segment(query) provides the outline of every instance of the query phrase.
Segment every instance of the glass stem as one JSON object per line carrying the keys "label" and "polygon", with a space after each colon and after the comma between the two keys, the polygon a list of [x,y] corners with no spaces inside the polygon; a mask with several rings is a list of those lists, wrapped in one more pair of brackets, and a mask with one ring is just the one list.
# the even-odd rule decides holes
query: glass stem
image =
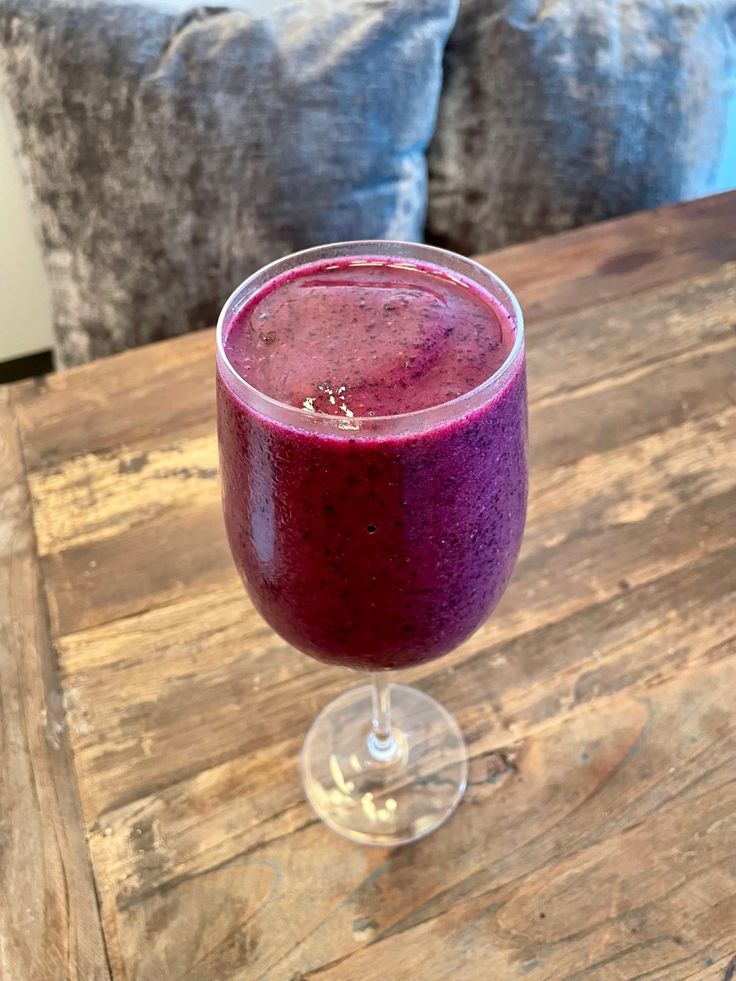
{"label": "glass stem", "polygon": [[391,713],[390,688],[390,681],[387,672],[375,672],[372,676],[372,719],[371,732],[368,739],[368,748],[371,755],[377,762],[389,762],[399,754],[399,748],[392,724]]}

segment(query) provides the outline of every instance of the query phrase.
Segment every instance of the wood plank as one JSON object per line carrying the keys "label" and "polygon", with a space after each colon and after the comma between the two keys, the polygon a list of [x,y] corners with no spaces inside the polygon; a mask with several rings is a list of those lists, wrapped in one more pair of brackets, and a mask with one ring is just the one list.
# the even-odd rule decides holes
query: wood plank
{"label": "wood plank", "polygon": [[21,451],[9,389],[0,389],[0,650],[0,852],[2,856],[2,895],[0,899],[0,976],[11,981],[78,978],[84,981],[109,977],[89,857],[82,824],[73,765],[70,754],[34,544],[31,510]]}
{"label": "wood plank", "polygon": [[122,978],[445,978],[449,967],[462,978],[723,978],[734,964],[736,739],[731,704],[736,672],[736,198],[736,194],[619,220],[499,253],[487,260],[517,287],[529,316],[532,489],[526,538],[513,583],[496,614],[459,651],[408,674],[457,714],[472,753],[470,790],[453,821],[426,841],[394,852],[357,848],[335,838],[318,822],[302,798],[297,771],[298,747],[318,708],[349,682],[345,674],[292,652],[256,617],[235,574],[222,530],[214,439],[211,331],[123,355],[15,390],[61,682],[113,974]]}
{"label": "wood plank", "polygon": [[[157,446],[130,445],[116,453],[82,453],[30,476],[44,573],[52,587],[50,600],[54,634],[65,635],[187,596],[190,590],[209,592],[230,586],[233,574],[221,520],[214,425],[211,418],[207,436],[156,438]],[[591,454],[601,454],[690,421],[706,420],[733,405],[736,368],[736,336],[731,325],[736,297],[736,262],[715,273],[689,281],[687,289],[669,286],[618,304],[607,306],[530,328],[529,355],[531,448],[537,489],[542,474]],[[117,576],[110,573],[118,554],[126,554],[126,565]],[[182,528],[186,528],[187,549],[180,548]],[[32,442],[37,433],[24,429],[24,437]]]}
{"label": "wood plank", "polygon": [[28,473],[50,467],[79,453],[114,451],[127,445],[155,445],[162,434],[186,433],[195,434],[211,431],[214,406],[214,330],[206,330],[129,351],[66,371],[22,383],[14,388],[17,411],[23,435]]}
{"label": "wood plank", "polygon": [[[694,588],[688,577],[699,561],[706,562],[696,595],[703,597],[715,564],[722,570],[724,549],[736,546],[736,525],[728,520],[736,499],[736,416],[733,410],[705,425],[691,424],[559,471],[546,483],[537,480],[525,543],[515,577],[499,610],[473,638],[452,655],[413,673],[422,679],[457,663],[479,692],[486,689],[489,657],[503,659],[492,673],[494,684],[528,687],[533,676],[546,686],[545,660],[503,651],[500,646],[541,628],[550,634],[538,650],[555,649],[551,666],[561,668],[569,656],[596,669],[595,658],[616,635],[616,623],[627,613],[623,629],[641,627],[634,615],[644,607],[648,588],[663,589],[659,601],[668,613],[682,591]],[[299,734],[319,705],[320,694],[345,684],[343,673],[313,664],[293,652],[268,629],[249,604],[237,578],[232,572],[228,585],[152,609],[144,613],[60,638],[59,644],[78,764],[82,769],[86,812],[91,819],[116,802],[256,747],[248,739],[278,740]],[[603,647],[580,646],[575,639],[593,606],[602,611],[598,629]],[[208,738],[191,746],[190,726],[206,719]],[[655,670],[666,653],[657,649],[639,667]],[[241,725],[242,716],[259,715],[259,730]],[[519,664],[528,664],[531,674],[518,676]],[[477,654],[479,678],[469,664]],[[627,488],[626,510],[621,500],[621,487]],[[719,589],[729,580],[718,574]],[[614,668],[625,678],[623,662]],[[475,701],[468,689],[464,699]]]}
{"label": "wood plank", "polygon": [[506,248],[479,258],[506,281],[518,293],[528,320],[561,315],[627,297],[643,291],[715,271],[721,264],[736,259],[736,192],[727,192],[699,200],[667,206],[581,227],[569,232]]}
{"label": "wood plank", "polygon": [[103,542],[140,525],[149,525],[167,511],[181,512],[196,506],[203,498],[216,497],[218,470],[217,443],[213,432],[204,436],[173,443],[150,451],[121,452],[116,454],[86,454],[73,457],[56,468],[35,475],[31,478],[34,495],[40,502],[53,501],[53,507],[41,506],[36,509],[36,523],[39,555],[43,555],[94,542]]}
{"label": "wood plank", "polygon": [[[651,380],[653,374],[691,362],[692,356],[713,352],[736,363],[736,338],[730,322],[736,303],[736,262],[712,274],[688,281],[687,291],[680,284],[628,301],[609,304],[569,317],[532,326],[528,357],[532,405],[549,410],[575,396],[603,392],[618,400],[618,389],[631,378]],[[40,555],[88,543],[103,541],[137,525],[151,523],[159,513],[191,506],[212,493],[201,481],[216,481],[218,466],[216,440],[211,426],[207,435],[171,440],[148,451],[138,446],[113,453],[83,453],[31,477],[32,492],[37,500],[36,521]]]}
{"label": "wood plank", "polygon": [[[524,734],[503,756],[479,757],[472,767],[469,795],[452,822],[428,840],[398,851],[359,849],[335,838],[295,799],[276,819],[279,832],[259,843],[252,827],[269,798],[265,767],[235,762],[200,777],[185,788],[172,788],[107,815],[105,826],[91,839],[98,866],[109,869],[103,899],[132,975],[289,979],[323,973],[328,977],[445,978],[449,963],[466,978],[632,978],[667,963],[677,979],[728,953],[736,904],[736,818],[730,801],[736,786],[736,737],[730,694],[736,681],[735,648],[724,661],[700,664],[663,682],[644,682],[592,705],[582,705],[562,723]],[[164,888],[144,889],[168,862],[174,875]],[[277,779],[288,769],[279,745]],[[589,897],[581,921],[580,896]]]}
{"label": "wood plank", "polygon": [[[46,468],[77,454],[115,450],[121,446],[156,447],[156,436],[203,435],[210,430],[214,392],[214,334],[209,330],[138,349],[20,386],[17,391],[18,412],[27,441],[26,457],[29,473]],[[736,191],[685,204],[679,204],[592,225],[481,257],[517,290],[529,323],[586,309],[639,292],[716,271],[724,262],[736,259]]]}
{"label": "wood plank", "polygon": [[589,389],[608,391],[615,396],[617,386],[627,377],[649,373],[656,367],[667,371],[671,365],[687,361],[695,351],[729,349],[734,340],[733,316],[736,305],[736,262],[730,262],[711,272],[652,289],[634,296],[621,296],[596,306],[531,323],[529,336],[528,357],[532,383],[530,395],[533,404],[541,403],[547,406],[562,403],[570,396]]}
{"label": "wood plank", "polygon": [[[438,666],[421,685],[452,707],[461,721],[478,764],[498,763],[493,754],[513,743],[587,712],[591,704],[604,705],[623,691],[658,686],[687,669],[714,663],[734,652],[736,624],[732,610],[736,589],[732,553],[705,562],[696,572],[687,570],[645,589],[643,597],[628,595],[628,607],[636,606],[636,616],[622,623],[630,611],[616,603],[603,604],[581,616],[473,654],[458,670]],[[265,659],[256,665],[258,683],[239,699],[243,716],[252,720],[256,706],[264,717],[240,729],[241,747],[231,747],[221,763],[178,781],[172,777],[151,788],[143,800],[119,803],[109,794],[110,809],[99,820],[104,827],[116,812],[157,821],[161,827],[181,818],[181,824],[165,832],[156,861],[139,868],[129,857],[120,893],[129,904],[184,874],[199,874],[240,853],[280,837],[312,816],[302,800],[296,776],[296,759],[299,743],[313,711],[337,687],[345,687],[345,674],[325,671],[322,681],[330,686],[319,692],[313,673],[278,682],[264,671]],[[671,597],[682,595],[684,585],[695,593],[706,580],[712,593],[672,616]],[[275,713],[278,698],[291,712]],[[93,751],[80,750],[80,758],[89,760]],[[208,685],[208,675],[202,672],[202,683]],[[714,570],[723,578],[716,585]]]}

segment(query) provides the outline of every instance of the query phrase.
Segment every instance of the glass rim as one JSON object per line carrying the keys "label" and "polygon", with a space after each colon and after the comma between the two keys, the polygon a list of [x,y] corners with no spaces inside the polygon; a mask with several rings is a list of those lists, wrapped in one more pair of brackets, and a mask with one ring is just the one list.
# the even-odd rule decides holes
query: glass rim
{"label": "glass rim", "polygon": [[[524,348],[524,318],[518,299],[504,280],[487,267],[475,260],[436,246],[391,239],[359,239],[314,246],[282,256],[257,269],[235,288],[222,307],[216,324],[216,360],[228,387],[248,406],[267,418],[303,430],[338,435],[344,438],[366,436],[375,437],[377,429],[393,434],[425,430],[428,425],[459,418],[481,406],[502,388],[521,358]],[[240,375],[231,362],[225,350],[225,327],[253,296],[281,273],[318,261],[348,257],[352,255],[400,260],[408,258],[432,265],[454,281],[470,280],[503,304],[515,330],[514,343],[502,364],[478,385],[453,399],[407,412],[385,415],[344,417],[313,412],[267,395]]]}

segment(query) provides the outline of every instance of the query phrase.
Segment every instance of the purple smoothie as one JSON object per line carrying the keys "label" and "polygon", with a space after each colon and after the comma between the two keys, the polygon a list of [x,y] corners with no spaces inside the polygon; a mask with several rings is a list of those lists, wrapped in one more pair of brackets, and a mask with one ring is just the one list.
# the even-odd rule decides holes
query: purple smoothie
{"label": "purple smoothie", "polygon": [[[290,644],[318,659],[365,670],[403,667],[448,653],[476,629],[500,599],[514,567],[525,520],[527,488],[526,393],[523,350],[512,356],[516,327],[499,301],[469,280],[411,261],[364,256],[315,263],[294,269],[268,282],[223,324],[223,350],[234,373],[218,362],[218,418],[225,524],[235,562],[259,612]],[[269,398],[300,410],[285,413],[261,398],[256,409],[236,376]],[[488,396],[461,398],[498,373],[500,382],[487,384]],[[339,417],[341,425],[319,426],[323,415]],[[388,434],[376,417],[395,416]],[[458,398],[456,412],[444,404]]]}

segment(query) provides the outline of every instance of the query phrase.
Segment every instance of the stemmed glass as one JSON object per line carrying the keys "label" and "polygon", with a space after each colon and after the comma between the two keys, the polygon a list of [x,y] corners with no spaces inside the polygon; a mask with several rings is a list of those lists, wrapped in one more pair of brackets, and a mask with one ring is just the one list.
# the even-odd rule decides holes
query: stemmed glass
{"label": "stemmed glass", "polygon": [[[516,297],[498,277],[472,260],[429,246],[383,241],[339,243],[307,250],[273,262],[241,283],[224,305],[217,327],[218,428],[225,524],[234,560],[256,608],[287,642],[318,660],[371,672],[371,682],[349,690],[323,708],[305,738],[301,760],[304,790],[315,811],[330,827],[351,840],[380,845],[402,844],[429,833],[453,813],[467,782],[467,751],[458,724],[442,706],[420,690],[393,682],[389,671],[423,662],[452,651],[482,623],[499,600],[512,574],[523,531],[527,491],[527,428],[523,320]],[[447,280],[473,288],[488,298],[489,316],[500,309],[513,329],[513,344],[503,364],[471,391],[443,403],[393,416],[326,415],[271,398],[241,377],[227,354],[226,337],[237,315],[265,290],[304,265],[361,259],[394,263],[397,273],[421,265],[438,269]]]}

